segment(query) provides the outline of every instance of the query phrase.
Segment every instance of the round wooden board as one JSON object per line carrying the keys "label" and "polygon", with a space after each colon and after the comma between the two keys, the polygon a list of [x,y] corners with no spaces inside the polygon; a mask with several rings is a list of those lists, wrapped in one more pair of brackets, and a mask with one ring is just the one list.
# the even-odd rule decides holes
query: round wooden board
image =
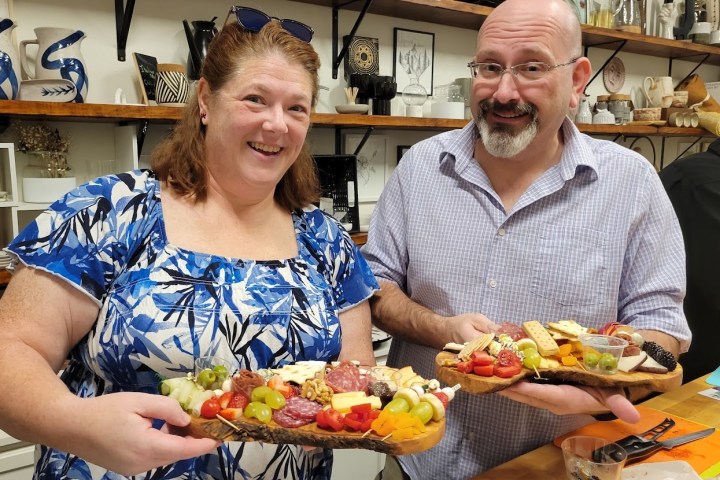
{"label": "round wooden board", "polygon": [[252,419],[231,422],[238,428],[236,429],[221,421],[193,417],[187,427],[174,427],[174,433],[202,438],[207,437],[230,441],[258,441],[276,444],[292,444],[334,449],[349,449],[354,448],[370,450],[393,455],[402,455],[420,452],[431,448],[442,439],[445,429],[445,419],[438,422],[431,421],[427,424],[425,432],[412,438],[400,441],[396,441],[391,438],[384,439],[372,433],[365,436],[361,433],[348,431],[334,432],[321,429],[314,423],[297,428],[283,428],[272,421],[266,425]]}
{"label": "round wooden board", "polygon": [[[677,367],[673,372],[661,374],[642,372],[618,372],[612,375],[605,375],[587,371],[578,366],[569,367],[563,366],[553,369],[538,369],[542,377],[552,380],[597,387],[614,387],[649,386],[653,391],[662,392],[671,390],[681,385],[682,379],[682,368],[679,363]],[[457,354],[449,352],[440,352],[436,357],[436,375],[439,380],[449,385],[459,384],[464,391],[475,394],[485,394],[499,391],[523,379],[535,376],[535,371],[524,368],[522,373],[510,378],[486,377],[458,372],[454,367],[447,367],[443,366],[444,361],[455,359]]]}

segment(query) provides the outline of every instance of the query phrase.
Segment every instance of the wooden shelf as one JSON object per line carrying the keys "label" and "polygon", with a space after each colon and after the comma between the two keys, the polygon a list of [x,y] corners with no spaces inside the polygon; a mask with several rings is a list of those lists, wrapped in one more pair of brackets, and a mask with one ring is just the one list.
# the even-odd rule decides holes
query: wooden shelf
{"label": "wooden shelf", "polygon": [[[106,104],[88,104],[16,101],[0,101],[0,117],[7,117],[25,119],[74,121],[83,122],[112,122],[117,123],[149,120],[152,123],[172,123],[178,120],[182,113],[182,109],[171,107],[141,106],[129,106]],[[331,127],[356,128],[374,127],[381,129],[405,129],[439,131],[461,128],[467,124],[467,120],[435,118],[420,118],[393,116],[314,113],[311,118],[314,128]],[[705,136],[711,133],[699,128],[680,128],[626,125],[627,126],[605,125],[579,125],[580,130],[585,133],[603,135],[691,136]]]}
{"label": "wooden shelf", "polygon": [[[373,0],[367,13],[439,24],[446,26],[477,30],[493,9],[492,7],[476,5],[454,0]],[[625,41],[622,51],[632,53],[674,59],[691,59],[709,55],[705,63],[713,65],[720,65],[720,48],[687,42],[685,42],[591,26],[583,25],[583,46],[616,49],[621,41]],[[348,2],[343,0],[291,0],[300,3],[332,7]],[[360,11],[363,2],[353,2],[341,8],[348,10]]]}

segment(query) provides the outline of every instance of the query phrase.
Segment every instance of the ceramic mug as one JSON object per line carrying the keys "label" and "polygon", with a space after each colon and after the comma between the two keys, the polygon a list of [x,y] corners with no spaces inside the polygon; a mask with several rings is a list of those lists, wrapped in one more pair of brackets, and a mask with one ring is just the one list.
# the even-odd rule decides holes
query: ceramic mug
{"label": "ceramic mug", "polygon": [[159,105],[167,104],[176,105],[187,103],[189,92],[189,85],[184,66],[179,64],[165,64],[157,63],[157,69],[156,86],[155,94],[156,100]]}
{"label": "ceramic mug", "polygon": [[646,77],[643,81],[643,88],[642,88],[648,107],[659,107],[666,108],[671,106],[674,94],[673,81],[672,77],[668,76],[663,76],[661,77]]}

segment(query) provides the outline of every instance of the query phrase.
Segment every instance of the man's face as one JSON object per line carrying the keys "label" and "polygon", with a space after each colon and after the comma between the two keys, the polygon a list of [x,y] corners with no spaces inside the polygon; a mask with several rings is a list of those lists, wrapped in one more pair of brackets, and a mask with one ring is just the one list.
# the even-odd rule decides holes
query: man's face
{"label": "man's face", "polygon": [[[536,75],[537,69],[544,70],[544,65],[553,66],[570,62],[569,52],[559,39],[558,31],[550,26],[547,19],[539,20],[531,16],[522,16],[511,21],[498,16],[482,28],[478,38],[478,51],[473,61],[498,64],[500,70],[507,69],[499,77],[489,78],[479,75],[473,80],[471,110],[480,133],[484,148],[493,156],[511,159],[533,145],[541,145],[556,135],[566,115],[577,99],[573,89],[573,64],[553,68]],[[517,68],[514,73],[509,67],[533,63],[529,68]]]}

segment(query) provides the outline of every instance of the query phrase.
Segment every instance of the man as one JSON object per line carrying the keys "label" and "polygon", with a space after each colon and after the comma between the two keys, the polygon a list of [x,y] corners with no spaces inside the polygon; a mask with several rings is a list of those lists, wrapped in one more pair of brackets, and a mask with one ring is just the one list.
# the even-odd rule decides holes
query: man
{"label": "man", "polygon": [[687,294],[683,306],[686,317],[693,333],[693,343],[689,351],[680,357],[684,370],[683,381],[687,382],[710,372],[720,366],[720,351],[716,342],[720,335],[720,241],[720,139],[713,141],[708,150],[675,161],[665,168],[659,174],[677,214],[684,237],[687,267]]}
{"label": "man", "polygon": [[[368,242],[363,251],[382,287],[371,302],[375,324],[394,336],[389,357],[391,366],[412,365],[423,377],[434,377],[434,357],[447,342],[466,342],[506,321],[517,324],[533,319],[543,322],[571,318],[588,327],[600,327],[611,321],[626,322],[676,355],[689,345],[690,334],[681,308],[684,291],[684,266],[682,238],[672,207],[651,165],[641,156],[615,144],[581,135],[565,114],[576,107],[591,73],[590,61],[582,55],[580,26],[571,8],[561,0],[506,0],[490,14],[479,31],[476,54],[471,66],[473,122],[462,129],[438,135],[412,146],[387,184],[371,219]],[[459,392],[449,407],[445,438],[428,452],[398,458],[406,475],[412,478],[467,478],[539,446],[594,419],[589,415],[611,411],[627,422],[637,422],[640,416],[621,390],[519,383],[498,394],[470,395]]]}

